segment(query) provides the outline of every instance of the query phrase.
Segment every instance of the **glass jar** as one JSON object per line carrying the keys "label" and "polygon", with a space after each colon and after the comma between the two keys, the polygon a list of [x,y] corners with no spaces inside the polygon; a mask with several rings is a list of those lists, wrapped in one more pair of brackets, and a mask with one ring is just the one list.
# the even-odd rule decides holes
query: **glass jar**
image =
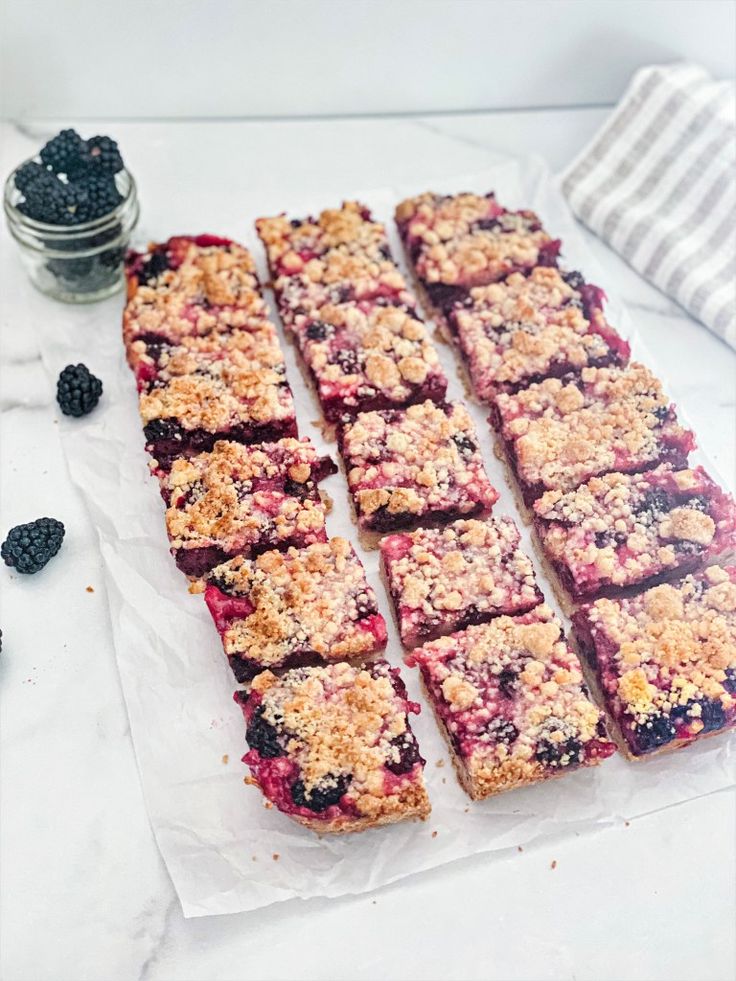
{"label": "glass jar", "polygon": [[32,282],[42,292],[55,299],[71,303],[91,302],[103,299],[117,292],[123,286],[123,259],[129,244],[131,233],[138,221],[139,207],[135,180],[126,169],[115,176],[117,187],[124,199],[113,211],[93,221],[72,226],[53,225],[37,221],[22,214],[16,205],[23,197],[14,184],[15,172],[5,181],[4,208],[10,232],[18,244],[24,264]]}

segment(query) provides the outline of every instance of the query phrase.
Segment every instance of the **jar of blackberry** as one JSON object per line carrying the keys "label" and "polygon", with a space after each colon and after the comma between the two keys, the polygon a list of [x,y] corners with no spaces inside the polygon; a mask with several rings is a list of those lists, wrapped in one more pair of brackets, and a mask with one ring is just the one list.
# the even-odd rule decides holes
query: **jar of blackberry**
{"label": "jar of blackberry", "polygon": [[9,229],[19,246],[22,259],[33,284],[48,296],[70,303],[92,302],[108,297],[120,289],[124,282],[123,259],[140,213],[135,180],[125,167],[116,142],[105,135],[84,140],[73,130],[64,130],[45,145],[36,157],[22,162],[5,183],[4,207]]}

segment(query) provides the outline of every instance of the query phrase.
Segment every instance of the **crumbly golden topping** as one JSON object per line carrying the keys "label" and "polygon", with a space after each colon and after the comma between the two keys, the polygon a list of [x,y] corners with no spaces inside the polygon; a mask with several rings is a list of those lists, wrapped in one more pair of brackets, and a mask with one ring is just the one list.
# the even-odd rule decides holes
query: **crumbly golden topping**
{"label": "crumbly golden topping", "polygon": [[[428,335],[425,325],[402,307],[351,303],[325,305],[319,309],[318,319],[297,324],[295,329],[303,355],[327,395],[351,384],[364,386],[360,394],[366,397],[378,391],[398,402],[410,397],[414,386],[423,384],[430,374],[443,375],[436,350]],[[347,350],[355,352],[355,358],[348,362],[342,355]]]}
{"label": "crumbly golden topping", "polygon": [[126,347],[142,336],[159,336],[175,343],[188,336],[201,336],[238,329],[249,329],[250,322],[262,320],[267,314],[265,302],[259,293],[254,290],[248,295],[242,294],[240,305],[229,307],[215,307],[202,303],[202,298],[196,294],[190,295],[183,291],[159,291],[146,287],[140,287],[134,297],[127,303],[123,317],[123,333]]}
{"label": "crumbly golden topping", "polygon": [[593,478],[573,491],[547,491],[534,505],[534,513],[542,523],[538,526],[547,554],[556,562],[570,569],[576,582],[594,584],[604,582],[622,586],[640,580],[691,558],[693,554],[717,554],[733,546],[735,517],[733,502],[715,485],[702,468],[674,471],[668,464],[642,474],[612,473]]}
{"label": "crumbly golden topping", "polygon": [[[162,489],[171,500],[166,515],[168,533],[174,548],[220,545],[226,552],[247,554],[249,545],[258,544],[266,533],[277,543],[297,535],[306,536],[311,542],[324,537],[325,509],[313,486],[313,475],[320,466],[320,459],[310,441],[285,438],[276,443],[247,446],[227,441],[218,441],[212,452],[174,461],[170,472],[162,477]],[[305,497],[285,494],[284,486],[287,479],[305,486]]]}
{"label": "crumbly golden topping", "polygon": [[373,220],[367,208],[359,202],[347,201],[338,209],[325,209],[316,219],[290,220],[283,215],[272,218],[263,218],[256,221],[257,231],[267,250],[269,261],[273,267],[287,274],[300,273],[304,266],[304,254],[310,257],[334,250],[356,252],[386,258],[389,250],[385,229],[381,223]]}
{"label": "crumbly golden topping", "polygon": [[342,663],[321,667],[293,669],[278,677],[269,671],[260,674],[253,681],[253,690],[261,696],[262,716],[284,738],[287,756],[296,763],[306,791],[342,776],[349,778],[347,794],[362,815],[377,809],[377,799],[398,793],[403,783],[421,781],[421,768],[416,767],[401,778],[387,773],[385,765],[399,762],[402,737],[410,731],[407,716],[408,703],[394,690],[388,663],[379,662],[366,668],[358,668]]}
{"label": "crumbly golden topping", "polygon": [[733,710],[736,701],[736,569],[714,566],[697,575],[689,575],[679,583],[658,585],[641,594],[618,601],[600,599],[586,609],[586,617],[594,639],[605,638],[606,644],[596,646],[602,670],[616,679],[616,693],[625,711],[638,723],[646,723],[651,716],[668,715],[680,707],[689,707],[694,718],[699,717],[701,700],[717,701],[725,711]]}
{"label": "crumbly golden topping", "polygon": [[602,739],[601,714],[586,694],[579,660],[565,642],[561,625],[547,605],[541,605],[523,616],[499,618],[432,642],[413,652],[411,658],[419,665],[432,698],[471,780],[480,787],[523,782],[541,778],[546,770],[570,767],[587,762],[586,745]]}
{"label": "crumbly golden topping", "polygon": [[513,442],[519,474],[526,483],[540,482],[548,488],[567,490],[577,486],[590,476],[618,468],[631,469],[631,462],[644,466],[657,460],[663,449],[662,437],[665,433],[669,441],[687,440],[689,433],[667,417],[668,401],[659,382],[645,366],[634,362],[626,368],[584,368],[579,380],[568,382],[553,378],[532,385],[513,395],[502,393],[496,397],[495,404],[501,418],[503,437]]}
{"label": "crumbly golden topping", "polygon": [[362,564],[347,540],[337,537],[323,543],[316,543],[299,550],[292,548],[285,552],[269,551],[251,561],[238,557],[214,569],[207,578],[229,595],[248,597],[254,609],[247,616],[232,620],[223,634],[224,647],[228,656],[250,658],[265,667],[281,664],[296,652],[313,653],[327,661],[368,655],[376,651],[376,635],[366,627],[365,620],[378,614],[375,593],[367,582]]}
{"label": "crumbly golden topping", "polygon": [[[480,398],[489,399],[497,389],[517,386],[526,379],[545,374],[556,363],[577,369],[610,355],[610,348],[604,337],[591,327],[591,323],[584,315],[577,291],[567,284],[558,270],[550,267],[535,267],[529,277],[515,272],[504,281],[470,289],[468,303],[453,310],[452,318],[462,350],[468,362],[474,386]],[[597,311],[596,324],[605,324],[601,312]]]}
{"label": "crumbly golden topping", "polygon": [[387,569],[392,596],[396,601],[403,634],[421,626],[446,621],[454,622],[471,608],[480,613],[513,612],[533,606],[540,598],[531,561],[519,548],[520,538],[518,530],[510,518],[479,520],[459,520],[442,528],[417,530],[406,534],[390,536],[381,542],[381,551]]}
{"label": "crumbly golden topping", "polygon": [[391,515],[407,512],[414,516],[450,508],[463,513],[490,508],[498,496],[488,480],[478,448],[474,425],[465,407],[460,402],[441,406],[428,401],[405,409],[361,413],[353,423],[345,426],[342,439],[342,451],[345,458],[348,480],[359,514],[365,519],[384,508]]}
{"label": "crumbly golden topping", "polygon": [[[205,339],[195,338],[180,345],[162,350],[155,367],[153,380],[149,388],[141,393],[139,401],[140,411],[144,425],[155,419],[176,419],[185,430],[204,429],[210,432],[223,432],[242,423],[262,423],[294,418],[294,407],[291,392],[285,381],[285,364],[275,331],[269,323],[263,321],[263,329],[256,332],[239,332],[228,335],[210,335]],[[145,356],[146,344],[134,342],[133,351]]]}

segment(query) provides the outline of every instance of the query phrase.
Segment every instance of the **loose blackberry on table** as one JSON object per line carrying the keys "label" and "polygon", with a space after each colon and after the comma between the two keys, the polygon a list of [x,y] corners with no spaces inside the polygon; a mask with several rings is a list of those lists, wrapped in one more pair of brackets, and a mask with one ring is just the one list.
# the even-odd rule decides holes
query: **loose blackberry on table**
{"label": "loose blackberry on table", "polygon": [[68,365],[60,374],[57,384],[57,401],[64,414],[80,417],[89,413],[96,407],[102,394],[103,386],[101,381],[89,371],[85,365],[80,363],[76,365]]}
{"label": "loose blackberry on table", "polygon": [[6,565],[23,574],[34,574],[41,570],[60,549],[63,541],[65,530],[63,523],[54,518],[44,517],[29,523],[18,525],[11,529],[7,537],[0,548],[0,554]]}

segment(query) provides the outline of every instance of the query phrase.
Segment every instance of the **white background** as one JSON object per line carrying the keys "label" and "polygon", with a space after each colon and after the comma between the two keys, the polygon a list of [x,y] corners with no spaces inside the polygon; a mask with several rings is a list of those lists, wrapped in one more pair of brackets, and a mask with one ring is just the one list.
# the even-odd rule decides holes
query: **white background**
{"label": "white background", "polygon": [[718,77],[733,76],[736,17],[730,0],[326,0],[3,0],[0,87],[6,117],[203,117],[296,116],[604,104],[615,103],[632,72],[642,64],[685,57],[700,62]]}

